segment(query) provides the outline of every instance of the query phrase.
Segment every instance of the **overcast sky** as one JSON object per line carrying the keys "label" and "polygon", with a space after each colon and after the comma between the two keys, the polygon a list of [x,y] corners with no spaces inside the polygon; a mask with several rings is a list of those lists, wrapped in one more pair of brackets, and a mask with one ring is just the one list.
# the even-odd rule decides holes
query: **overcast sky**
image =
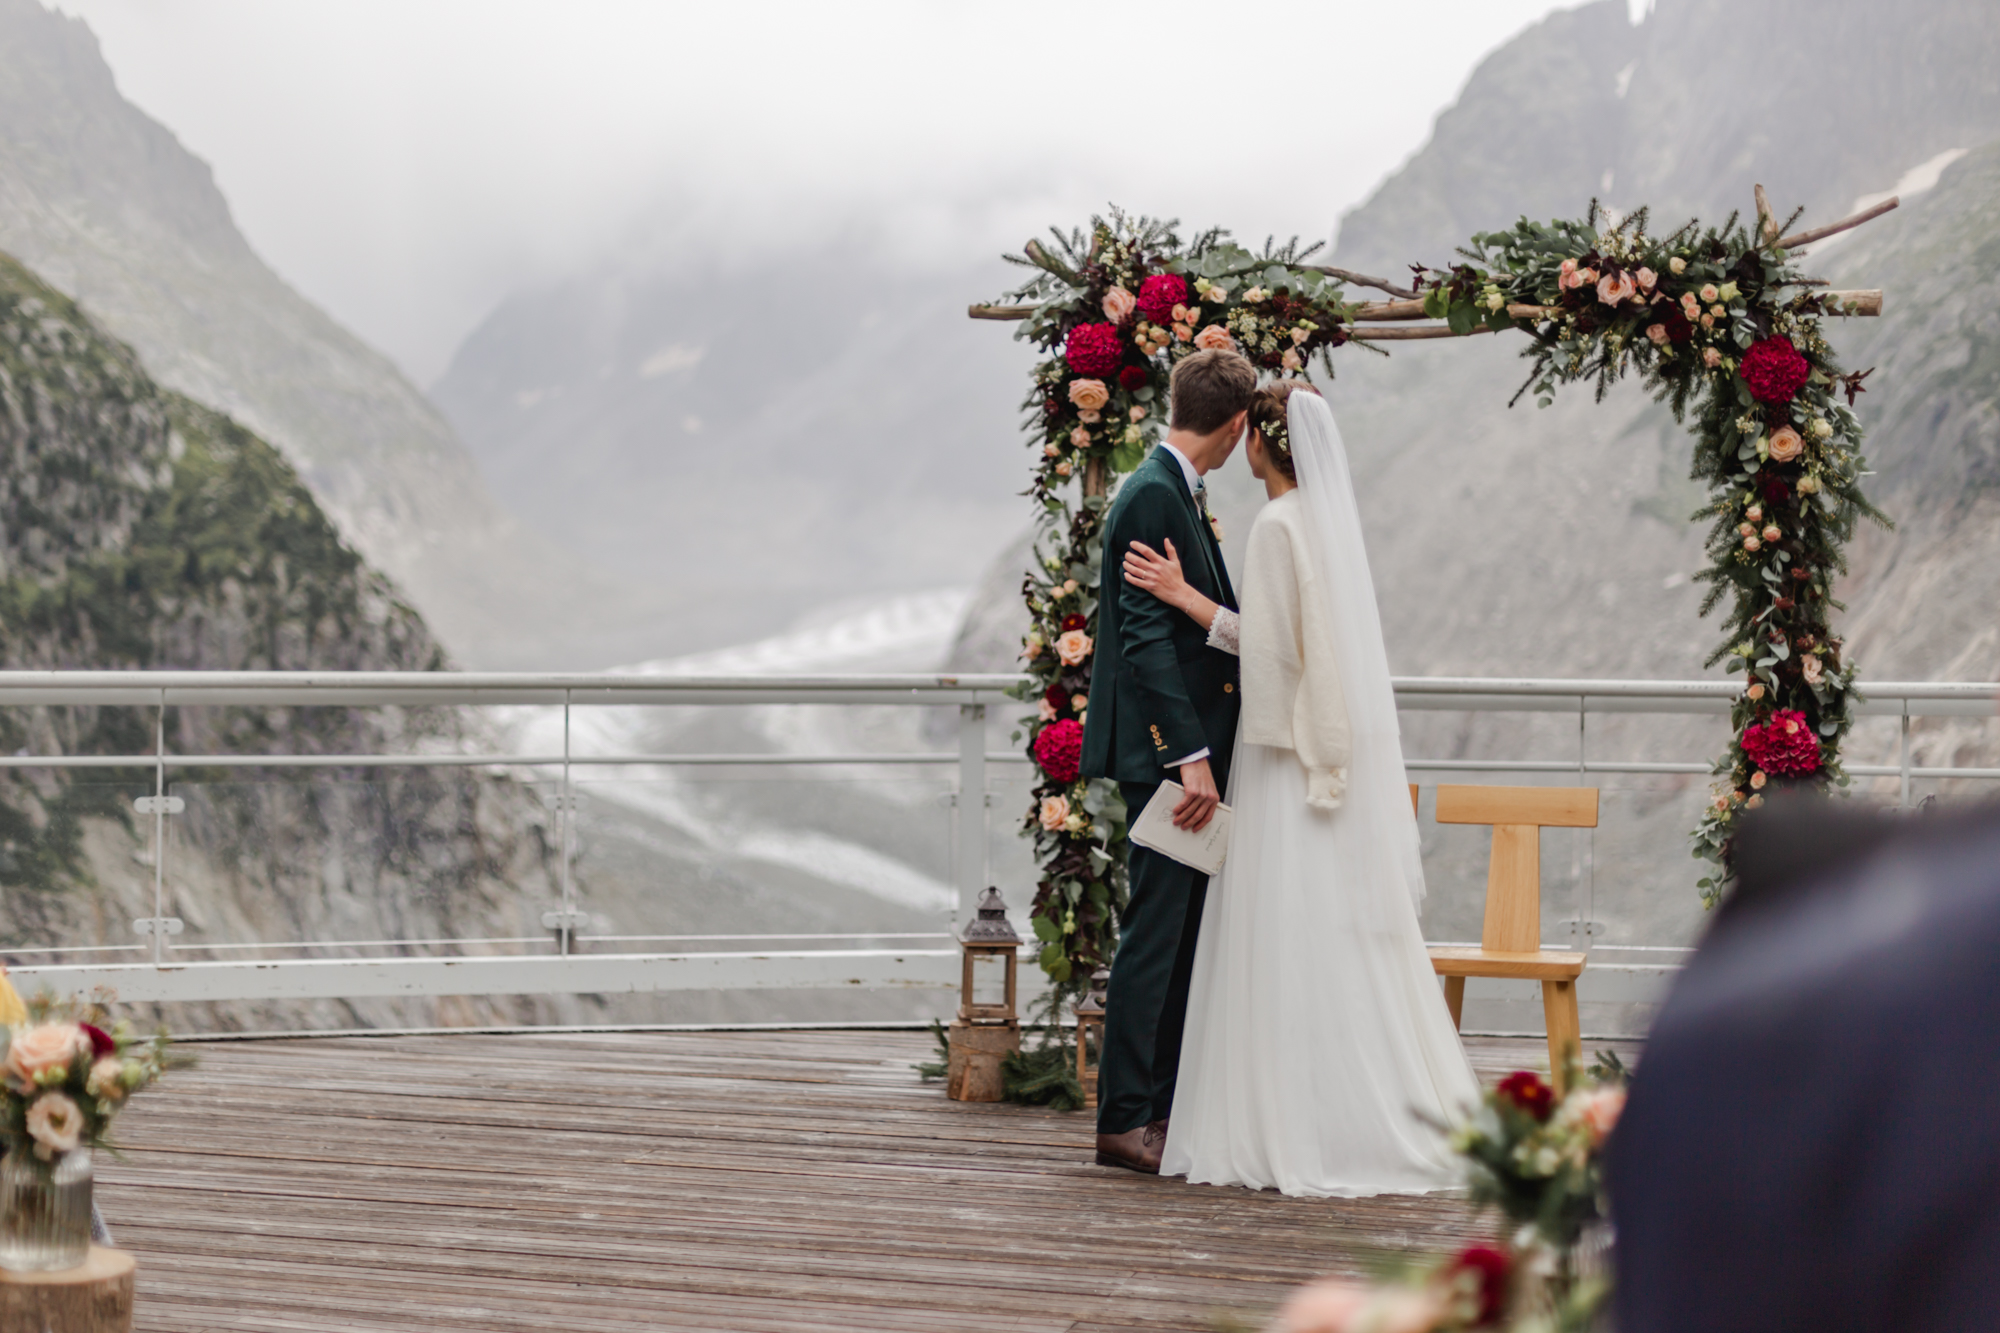
{"label": "overcast sky", "polygon": [[746,253],[837,224],[874,226],[913,263],[959,266],[1019,243],[1049,223],[1073,224],[1109,200],[1260,240],[1269,232],[1319,237],[1417,148],[1483,53],[1563,4],[1550,0],[1152,0],[1127,4],[1076,0],[875,0],[670,3],[666,0],[53,0],[94,28],[123,91],[210,164],[251,244],[290,281],[428,385],[476,322],[513,287],[586,264],[671,222],[691,258]]}

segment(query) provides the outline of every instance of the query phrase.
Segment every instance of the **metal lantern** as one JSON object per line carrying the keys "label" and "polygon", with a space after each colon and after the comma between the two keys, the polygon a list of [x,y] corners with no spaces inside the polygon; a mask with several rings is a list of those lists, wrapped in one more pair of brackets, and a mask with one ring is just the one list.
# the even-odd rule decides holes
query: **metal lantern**
{"label": "metal lantern", "polygon": [[[1018,951],[1022,941],[1008,920],[1006,906],[997,887],[989,887],[980,897],[976,916],[961,933],[962,967],[961,1002],[957,1017],[948,1030],[947,1096],[958,1101],[996,1102],[1004,1098],[1002,1067],[1006,1056],[1020,1049],[1018,1005]],[[980,1001],[975,993],[975,970],[982,958],[997,958],[1004,970],[1004,998],[998,1003]]]}

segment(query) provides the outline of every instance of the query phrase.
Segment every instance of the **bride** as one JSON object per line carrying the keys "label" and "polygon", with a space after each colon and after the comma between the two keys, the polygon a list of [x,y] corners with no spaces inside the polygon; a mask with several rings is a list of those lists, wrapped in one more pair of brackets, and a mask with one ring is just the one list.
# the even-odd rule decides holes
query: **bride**
{"label": "bride", "polygon": [[1125,577],[1209,628],[1211,643],[1241,654],[1244,699],[1227,797],[1236,812],[1228,857],[1207,898],[1198,941],[1178,1085],[1161,1170],[1195,1182],[1273,1188],[1294,1196],[1428,1192],[1453,1184],[1450,1155],[1431,1123],[1456,1119],[1476,1104],[1477,1087],[1430,966],[1418,923],[1424,883],[1384,644],[1346,459],[1331,410],[1309,386],[1290,380],[1260,389],[1250,414],[1249,464],[1271,498],[1250,532],[1239,617],[1187,587],[1171,544],[1163,555],[1137,542],[1125,558]]}

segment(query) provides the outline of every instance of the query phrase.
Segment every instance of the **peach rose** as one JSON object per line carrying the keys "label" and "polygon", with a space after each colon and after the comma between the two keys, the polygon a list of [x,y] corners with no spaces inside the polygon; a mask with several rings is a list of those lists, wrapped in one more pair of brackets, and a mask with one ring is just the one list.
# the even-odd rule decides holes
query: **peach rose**
{"label": "peach rose", "polygon": [[1762,506],[1753,504],[1745,512],[1745,517],[1752,523],[1761,522],[1764,516]]}
{"label": "peach rose", "polygon": [[1287,370],[1298,370],[1302,368],[1303,361],[1295,348],[1286,350],[1281,357],[1281,367]]}
{"label": "peach rose", "polygon": [[1721,304],[1717,304],[1710,307],[1709,314],[1713,319],[1721,319],[1725,317],[1727,313],[1725,308]]}
{"label": "peach rose", "polygon": [[1647,338],[1657,346],[1664,346],[1668,341],[1668,334],[1664,325],[1656,323],[1649,326],[1645,330]]}
{"label": "peach rose", "polygon": [[1763,528],[1761,535],[1764,542],[1768,544],[1775,543],[1782,539],[1783,534],[1781,529],[1776,524],[1770,524]]}
{"label": "peach rose", "polygon": [[1752,774],[1750,778],[1750,786],[1756,790],[1761,790],[1768,782],[1767,776],[1763,771],[1759,771]]}
{"label": "peach rose", "polygon": [[1577,264],[1574,258],[1566,258],[1560,264],[1559,274],[1564,286],[1568,285],[1568,281],[1576,271]]}
{"label": "peach rose", "polygon": [[1704,366],[1709,369],[1713,369],[1720,365],[1723,358],[1721,352],[1713,347],[1703,349],[1702,358]]}
{"label": "peach rose", "polygon": [[1657,274],[1648,267],[1642,267],[1637,270],[1636,275],[1637,284],[1640,290],[1647,292],[1653,291],[1657,282]]}
{"label": "peach rose", "polygon": [[1752,682],[1745,692],[1747,697],[1753,701],[1761,699],[1766,692],[1764,685],[1760,682]]}
{"label": "peach rose", "polygon": [[1061,831],[1070,815],[1069,803],[1066,797],[1059,795],[1044,798],[1040,805],[1039,822],[1044,829],[1051,832]]}
{"label": "peach rose", "polygon": [[1071,707],[1080,714],[1086,710],[1088,705],[1088,695],[1084,693],[1077,693],[1071,697]]}
{"label": "peach rose", "polygon": [[127,1090],[121,1078],[122,1064],[116,1057],[106,1056],[98,1059],[90,1069],[85,1090],[92,1096],[115,1101],[123,1100]]}
{"label": "peach rose", "polygon": [[1806,656],[1801,663],[1802,677],[1809,686],[1816,686],[1822,683],[1824,676],[1824,669],[1821,659],[1815,656]]}
{"label": "peach rose", "polygon": [[1058,461],[1055,465],[1054,470],[1059,476],[1066,477],[1072,475],[1073,469],[1072,465],[1067,459]]}
{"label": "peach rose", "polygon": [[1039,720],[1045,723],[1055,721],[1058,715],[1057,711],[1045,697],[1039,701],[1038,708]]}
{"label": "peach rose", "polygon": [[1686,316],[1692,320],[1699,312],[1700,304],[1693,293],[1683,293],[1680,298],[1680,303]]}
{"label": "peach rose", "polygon": [[1601,1144],[1607,1139],[1617,1123],[1625,1106],[1627,1094],[1621,1087],[1601,1087],[1581,1096],[1575,1112],[1576,1120],[1587,1132],[1594,1143]]}
{"label": "peach rose", "polygon": [[1233,350],[1236,344],[1226,328],[1220,325],[1211,325],[1203,328],[1193,341],[1197,347],[1204,350]]}
{"label": "peach rose", "polygon": [[1746,537],[1755,535],[1756,529],[1752,522],[1744,522],[1738,526],[1739,535]]}
{"label": "peach rose", "polygon": [[1348,1333],[1357,1326],[1359,1316],[1369,1303],[1366,1289],[1350,1283],[1333,1279],[1322,1279],[1299,1289],[1283,1307],[1278,1320],[1279,1333]]}
{"label": "peach rose", "polygon": [[1136,297],[1124,288],[1115,286],[1106,293],[1101,304],[1102,310],[1107,320],[1115,325],[1121,323],[1136,310]]}
{"label": "peach rose", "polygon": [[84,1126],[83,1113],[74,1101],[64,1094],[52,1091],[44,1093],[29,1106],[25,1118],[25,1128],[35,1143],[35,1154],[45,1160],[74,1149],[79,1145]]}
{"label": "peach rose", "polygon": [[1699,299],[1705,303],[1711,303],[1719,300],[1719,289],[1712,283],[1703,285],[1699,292]]}
{"label": "peach rose", "polygon": [[1759,538],[1754,535],[1744,537],[1742,545],[1745,550],[1753,553],[1761,549],[1762,544]]}
{"label": "peach rose", "polygon": [[1129,412],[1129,418],[1131,422],[1136,423],[1145,419],[1148,414],[1147,408],[1142,405],[1134,405]]}
{"label": "peach rose", "polygon": [[1079,665],[1090,655],[1093,645],[1090,636],[1083,630],[1071,630],[1060,635],[1056,641],[1055,648],[1060,660],[1064,665],[1071,666]]}
{"label": "peach rose", "polygon": [[1601,303],[1614,306],[1636,295],[1636,285],[1629,274],[1621,274],[1615,277],[1607,275],[1600,280],[1597,285],[1598,296]]}
{"label": "peach rose", "polygon": [[1077,426],[1071,431],[1068,438],[1071,446],[1076,449],[1081,450],[1087,448],[1091,440],[1090,432],[1082,426]]}
{"label": "peach rose", "polygon": [[1706,330],[1714,327],[1714,316],[1705,313],[1700,316],[1699,322],[1701,327]]}
{"label": "peach rose", "polygon": [[1191,323],[1192,319],[1188,306],[1184,303],[1177,303],[1172,309],[1170,313],[1173,320],[1178,323]]}
{"label": "peach rose", "polygon": [[1291,329],[1289,335],[1295,346],[1302,344],[1309,339],[1313,330],[1301,324]]}
{"label": "peach rose", "polygon": [[1060,451],[1059,447],[1053,442],[1045,443],[1044,450],[1045,457],[1055,457]]}
{"label": "peach rose", "polygon": [[1068,387],[1068,396],[1073,405],[1085,411],[1096,411],[1105,407],[1110,396],[1107,386],[1098,379],[1079,379],[1071,382]]}
{"label": "peach rose", "polygon": [[1193,329],[1185,323],[1174,323],[1173,328],[1173,336],[1177,341],[1186,342],[1193,336]]}
{"label": "peach rose", "polygon": [[1793,461],[1803,452],[1804,441],[1797,431],[1789,426],[1783,426],[1770,435],[1768,447],[1770,459],[1782,463]]}
{"label": "peach rose", "polygon": [[46,1023],[14,1031],[5,1060],[4,1071],[8,1081],[18,1091],[26,1092],[36,1085],[37,1076],[52,1070],[65,1071],[77,1056],[90,1052],[90,1042],[79,1026],[68,1023]]}

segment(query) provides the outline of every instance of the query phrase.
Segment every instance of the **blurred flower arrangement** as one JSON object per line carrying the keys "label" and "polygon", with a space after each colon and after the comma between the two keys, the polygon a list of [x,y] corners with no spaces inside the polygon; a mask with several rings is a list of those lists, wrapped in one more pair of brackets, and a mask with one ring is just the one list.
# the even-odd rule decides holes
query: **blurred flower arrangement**
{"label": "blurred flower arrangement", "polygon": [[123,1019],[106,1028],[102,1006],[60,1004],[43,995],[27,1003],[28,1020],[5,1029],[4,1055],[0,1055],[0,1109],[9,1154],[21,1152],[48,1163],[80,1147],[106,1147],[111,1122],[132,1095],[157,1081],[166,1066],[168,1038],[163,1034],[140,1038]]}
{"label": "blurred flower arrangement", "polygon": [[1833,577],[1846,569],[1844,550],[1862,516],[1888,526],[1888,519],[1863,496],[1862,429],[1851,407],[1867,373],[1842,373],[1823,334],[1822,321],[1844,311],[1777,241],[1784,229],[1769,217],[1748,228],[1734,215],[1719,228],[1690,223],[1662,239],[1647,235],[1645,210],[1603,226],[1595,203],[1584,221],[1519,222],[1510,230],[1474,235],[1463,265],[1427,271],[1426,312],[1459,330],[1515,328],[1530,333],[1532,370],[1522,389],[1547,407],[1559,385],[1593,379],[1600,397],[1630,370],[1695,434],[1693,477],[1709,486],[1710,502],[1693,517],[1710,522],[1702,615],[1731,598],[1723,641],[1708,660],[1746,677],[1733,709],[1733,741],[1714,769],[1718,782],[1694,837],[1694,854],[1716,866],[1698,885],[1710,906],[1726,891],[1733,834],[1744,810],[1760,805],[1772,781],[1847,784],[1839,761],[1857,674],[1831,627]]}
{"label": "blurred flower arrangement", "polygon": [[1032,494],[1042,513],[1033,568],[1021,589],[1033,620],[1020,657],[1030,681],[1017,695],[1035,705],[1021,732],[1040,778],[1022,830],[1034,838],[1042,875],[1031,909],[1041,965],[1062,991],[1076,989],[1111,958],[1123,893],[1126,811],[1114,783],[1079,776],[1082,726],[1089,704],[1102,573],[1100,534],[1112,481],[1136,468],[1167,430],[1167,380],[1174,362],[1198,348],[1233,347],[1274,375],[1302,374],[1315,353],[1330,373],[1329,351],[1345,342],[1353,311],[1337,281],[1306,266],[1295,243],[1252,254],[1215,230],[1183,243],[1172,224],[1113,212],[1080,230],[1007,258],[1035,273],[1007,299],[1034,303],[1016,333],[1044,350],[1024,407],[1027,431],[1037,451]]}
{"label": "blurred flower arrangement", "polygon": [[1582,1333],[1593,1326],[1610,1293],[1604,1225],[1602,1154],[1624,1106],[1624,1070],[1609,1056],[1586,1080],[1571,1074],[1569,1095],[1559,1099],[1547,1080],[1532,1072],[1516,1072],[1486,1093],[1473,1116],[1451,1132],[1450,1146],[1463,1158],[1472,1201],[1499,1211],[1509,1228],[1500,1244],[1472,1246],[1444,1259],[1405,1268],[1374,1285],[1329,1278],[1301,1288],[1278,1315],[1276,1333],[1452,1333],[1483,1328],[1521,1333]]}

